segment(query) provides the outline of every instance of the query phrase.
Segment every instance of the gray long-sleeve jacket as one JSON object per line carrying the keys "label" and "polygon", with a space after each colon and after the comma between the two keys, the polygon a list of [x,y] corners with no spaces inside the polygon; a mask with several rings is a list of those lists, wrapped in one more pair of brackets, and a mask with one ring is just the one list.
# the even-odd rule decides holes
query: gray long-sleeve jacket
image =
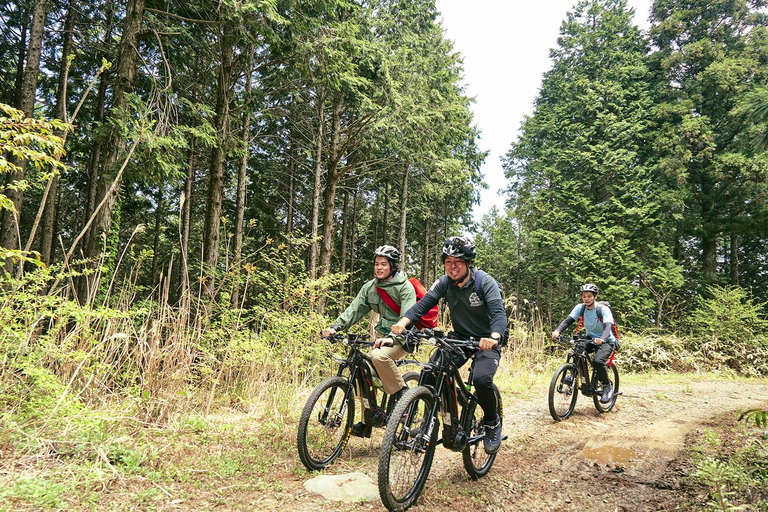
{"label": "gray long-sleeve jacket", "polygon": [[440,299],[444,298],[449,308],[454,332],[462,337],[478,339],[482,337],[488,337],[494,332],[504,335],[507,325],[507,318],[500,292],[497,284],[491,276],[487,276],[482,282],[482,289],[484,297],[484,302],[477,295],[474,288],[475,284],[475,269],[472,267],[470,280],[461,288],[456,285],[445,275],[441,276],[430,288],[424,297],[402,315],[408,318],[411,326],[415,325],[422,316],[438,303]]}

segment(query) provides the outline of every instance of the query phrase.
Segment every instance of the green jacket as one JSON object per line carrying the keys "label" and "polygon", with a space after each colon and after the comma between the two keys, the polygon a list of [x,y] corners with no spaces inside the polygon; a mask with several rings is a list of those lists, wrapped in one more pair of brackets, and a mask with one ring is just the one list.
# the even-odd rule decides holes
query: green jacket
{"label": "green jacket", "polygon": [[[365,283],[350,305],[334,322],[332,326],[336,331],[344,331],[356,323],[366,314],[371,311],[379,312],[381,318],[376,327],[376,331],[385,336],[391,334],[391,326],[396,323],[403,314],[416,304],[416,297],[413,285],[409,282],[406,274],[401,271],[389,280],[381,283],[376,277]],[[377,286],[385,290],[395,303],[401,306],[400,313],[396,313],[385,304],[376,290]]]}

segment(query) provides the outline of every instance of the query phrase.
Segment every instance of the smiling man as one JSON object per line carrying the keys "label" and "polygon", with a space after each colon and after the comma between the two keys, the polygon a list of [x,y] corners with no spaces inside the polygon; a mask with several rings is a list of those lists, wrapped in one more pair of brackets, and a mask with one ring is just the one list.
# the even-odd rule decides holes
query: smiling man
{"label": "smiling man", "polygon": [[462,355],[453,355],[457,367],[463,366],[471,357],[475,356],[474,383],[478,399],[484,413],[485,428],[484,448],[487,453],[495,453],[499,449],[501,441],[501,420],[498,414],[493,378],[499,364],[501,344],[505,341],[501,335],[506,332],[507,319],[499,287],[492,277],[483,273],[480,284],[474,284],[478,273],[473,265],[476,254],[475,245],[470,237],[450,237],[444,242],[441,256],[446,274],[438,279],[422,299],[409,309],[392,328],[393,334],[400,334],[410,325],[414,325],[443,297],[449,309],[453,330],[449,336],[461,339],[473,338],[479,340],[480,350],[473,353],[466,352]]}

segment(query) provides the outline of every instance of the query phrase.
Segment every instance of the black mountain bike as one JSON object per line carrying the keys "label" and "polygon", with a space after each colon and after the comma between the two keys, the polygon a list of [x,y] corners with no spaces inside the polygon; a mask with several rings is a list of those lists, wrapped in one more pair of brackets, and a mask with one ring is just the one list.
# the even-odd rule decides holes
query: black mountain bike
{"label": "black mountain bike", "polygon": [[[437,347],[431,363],[417,363],[422,369],[418,386],[408,391],[396,405],[387,424],[379,461],[378,474],[379,493],[383,503],[388,510],[405,510],[415,503],[423,488],[429,474],[436,446],[441,443],[450,450],[462,453],[464,467],[473,480],[488,474],[497,454],[486,454],[483,445],[485,428],[483,419],[484,415],[475,395],[471,390],[474,362],[474,357],[466,386],[462,380],[459,370],[452,361],[451,354],[478,348],[478,342],[472,339],[468,340],[449,339],[441,331],[425,332],[412,331],[405,334],[409,341],[417,343],[421,338],[427,338],[429,343]],[[503,418],[502,401],[497,389],[498,415]],[[434,386],[424,384],[425,375],[432,375]],[[438,438],[440,417],[443,421],[442,438]]]}
{"label": "black mountain bike", "polygon": [[[337,459],[345,447],[349,439],[355,415],[355,400],[358,396],[362,399],[364,410],[362,415],[366,428],[363,437],[370,437],[372,427],[385,427],[388,395],[384,393],[371,360],[361,348],[373,346],[373,342],[366,340],[368,336],[359,336],[352,334],[333,334],[327,338],[331,343],[339,342],[350,349],[346,359],[332,354],[332,358],[340,364],[336,377],[329,378],[318,384],[309,397],[302,411],[298,425],[297,446],[300,459],[307,469],[314,471],[322,470]],[[418,380],[419,374],[414,370],[402,376],[407,383],[415,384]],[[407,359],[402,359],[395,363],[399,366],[417,361]],[[380,390],[381,402],[376,402],[376,389]]]}
{"label": "black mountain bike", "polygon": [[[553,377],[550,385],[548,399],[551,416],[557,421],[567,419],[574,411],[579,391],[585,396],[593,398],[594,404],[598,412],[602,413],[610,411],[614,406],[619,395],[619,373],[618,368],[614,360],[616,351],[612,353],[606,365],[608,371],[609,379],[613,386],[613,393],[610,402],[603,404],[600,400],[603,390],[598,378],[590,356],[586,351],[586,346],[591,340],[587,338],[560,336],[559,341],[570,343],[572,347],[567,355],[566,362],[559,367]],[[590,375],[590,366],[592,371]]]}

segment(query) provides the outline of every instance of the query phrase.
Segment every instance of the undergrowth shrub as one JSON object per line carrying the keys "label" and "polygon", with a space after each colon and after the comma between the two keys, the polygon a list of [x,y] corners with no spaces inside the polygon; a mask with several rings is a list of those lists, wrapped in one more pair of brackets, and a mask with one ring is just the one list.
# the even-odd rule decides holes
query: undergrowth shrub
{"label": "undergrowth shrub", "polygon": [[621,337],[621,349],[618,355],[622,370],[638,372],[653,370],[686,372],[698,370],[698,363],[686,348],[685,341],[676,335],[660,335],[654,334],[648,335],[626,332]]}
{"label": "undergrowth shrub", "polygon": [[691,448],[692,461],[696,469],[690,476],[690,482],[705,489],[709,497],[707,505],[710,510],[765,510],[768,506],[768,447],[759,439],[755,439],[753,430],[743,424],[728,424],[717,426],[717,430],[707,429],[701,440]]}
{"label": "undergrowth shrub", "polygon": [[768,324],[763,303],[756,303],[744,289],[734,286],[724,287],[712,286],[707,288],[705,295],[698,298],[698,307],[690,314],[689,329],[691,334],[688,340],[687,349],[700,360],[704,361],[708,369],[729,370],[740,374],[752,376],[768,376]]}

